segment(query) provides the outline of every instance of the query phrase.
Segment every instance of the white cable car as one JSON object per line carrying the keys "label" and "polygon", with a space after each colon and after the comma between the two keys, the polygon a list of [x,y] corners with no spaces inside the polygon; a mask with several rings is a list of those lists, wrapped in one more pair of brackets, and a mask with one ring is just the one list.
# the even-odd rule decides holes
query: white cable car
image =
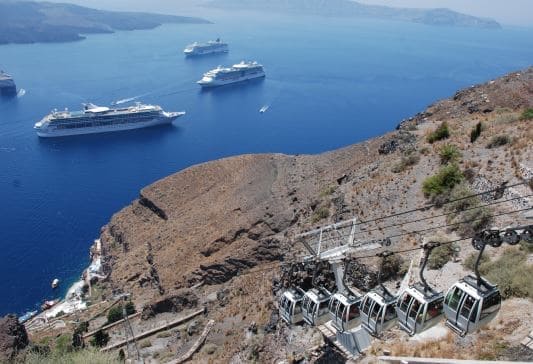
{"label": "white cable car", "polygon": [[382,332],[395,325],[397,318],[395,308],[398,297],[390,293],[382,284],[380,279],[385,257],[392,255],[392,252],[385,251],[377,255],[382,258],[378,274],[378,286],[366,294],[363,298],[361,304],[361,324],[372,336],[380,336]]}
{"label": "white cable car", "polygon": [[328,310],[328,305],[331,297],[331,293],[324,288],[313,288],[305,293],[303,298],[302,305],[303,317],[306,322],[311,325],[319,325],[324,323],[329,319]]}
{"label": "white cable car", "polygon": [[379,286],[365,295],[363,298],[361,305],[361,324],[372,336],[380,336],[382,332],[390,328],[396,324],[397,318],[395,308],[397,297],[393,295],[383,286]]}
{"label": "white cable car", "polygon": [[448,291],[444,303],[444,312],[446,319],[446,325],[459,335],[464,336],[468,333],[472,333],[493,319],[498,313],[501,306],[501,297],[500,292],[496,285],[492,284],[481,277],[478,270],[478,266],[486,245],[489,243],[496,247],[501,245],[501,240],[499,240],[499,234],[493,234],[489,231],[479,235],[473,239],[472,243],[475,249],[480,251],[474,267],[475,276],[469,275],[458,281]]}
{"label": "white cable car", "polygon": [[353,295],[346,296],[340,293],[335,293],[331,298],[329,304],[329,311],[332,325],[338,330],[343,332],[352,329],[360,324],[360,306],[362,298],[361,296]]}
{"label": "white cable car", "polygon": [[279,308],[279,312],[280,316],[287,324],[292,325],[303,321],[302,304],[304,293],[301,289],[297,288],[298,289],[291,288],[283,293],[280,299]]}
{"label": "white cable car", "polygon": [[430,287],[425,280],[423,274],[425,268],[430,254],[433,249],[440,245],[437,243],[429,242],[423,246],[424,252],[420,269],[420,281],[409,287],[402,293],[401,293],[396,305],[396,313],[398,317],[398,323],[400,327],[411,335],[418,333],[438,323],[443,314],[443,306],[444,296],[443,292],[437,292]]}

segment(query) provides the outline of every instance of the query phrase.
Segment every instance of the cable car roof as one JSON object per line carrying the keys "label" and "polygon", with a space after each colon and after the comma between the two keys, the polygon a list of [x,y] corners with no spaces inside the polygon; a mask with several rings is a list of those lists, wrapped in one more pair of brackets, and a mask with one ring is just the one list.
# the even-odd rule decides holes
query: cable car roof
{"label": "cable car roof", "polygon": [[404,291],[408,293],[419,301],[431,301],[435,299],[440,298],[444,295],[442,291],[437,291],[430,289],[426,291],[424,285],[419,282],[412,285]]}
{"label": "cable car roof", "polygon": [[292,301],[301,301],[303,298],[303,293],[295,289],[291,288],[283,293],[283,295],[287,298]]}
{"label": "cable car roof", "polygon": [[381,293],[374,291],[370,291],[372,292],[367,293],[367,297],[382,306],[389,304],[395,301],[396,301],[396,297],[392,296],[384,296],[380,294]]}
{"label": "cable car roof", "polygon": [[346,296],[340,293],[335,293],[332,298],[333,299],[335,299],[339,301],[344,305],[350,305],[355,303],[361,300],[363,298],[360,296],[355,296],[349,295],[351,296]]}
{"label": "cable car roof", "polygon": [[306,298],[307,297],[315,303],[327,301],[330,299],[331,295],[326,290],[313,288],[305,293]]}

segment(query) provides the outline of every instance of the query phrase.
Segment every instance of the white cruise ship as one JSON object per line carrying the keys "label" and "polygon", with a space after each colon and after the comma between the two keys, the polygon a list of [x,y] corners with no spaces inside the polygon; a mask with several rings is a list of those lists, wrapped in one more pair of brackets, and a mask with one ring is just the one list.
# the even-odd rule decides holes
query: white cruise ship
{"label": "white cruise ship", "polygon": [[226,53],[229,51],[228,44],[223,42],[219,38],[214,41],[209,41],[206,43],[198,43],[196,42],[187,46],[184,50],[185,55],[190,56],[202,55],[218,53]]}
{"label": "white cruise ship", "polygon": [[220,66],[215,69],[211,70],[204,74],[202,79],[196,82],[203,87],[208,87],[219,86],[248,80],[263,77],[265,77],[265,73],[262,65],[255,62],[242,62],[226,68]]}
{"label": "white cruise ship", "polygon": [[101,107],[91,104],[84,104],[84,110],[71,112],[66,109],[63,111],[54,111],[35,124],[34,128],[40,137],[54,137],[85,134],[119,131],[148,127],[163,124],[167,124],[172,122],[177,118],[184,115],[186,112],[164,112],[160,106],[137,103],[136,105],[125,108],[119,108],[113,109],[106,107]]}

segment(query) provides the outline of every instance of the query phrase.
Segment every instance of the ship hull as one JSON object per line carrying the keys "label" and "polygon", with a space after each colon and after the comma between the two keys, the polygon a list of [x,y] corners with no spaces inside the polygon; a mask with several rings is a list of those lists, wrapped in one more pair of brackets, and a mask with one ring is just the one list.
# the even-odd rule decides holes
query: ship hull
{"label": "ship hull", "polygon": [[215,80],[208,82],[198,81],[197,83],[200,85],[204,88],[208,88],[222,86],[230,84],[238,83],[254,79],[264,78],[266,76],[264,72],[260,74],[254,74],[246,75],[237,79],[219,80]]}
{"label": "ship hull", "polygon": [[55,129],[49,130],[36,128],[37,136],[44,138],[59,137],[90,134],[114,132],[137,129],[172,123],[177,118],[186,114],[184,113],[175,113],[175,115],[169,116],[161,116],[145,122],[139,122],[128,124],[120,124],[101,127],[91,127],[75,129],[60,129],[62,130]]}
{"label": "ship hull", "polygon": [[185,50],[184,53],[187,56],[199,56],[213,54],[224,53],[228,53],[230,49],[226,46],[227,47],[222,47],[211,49],[203,49]]}

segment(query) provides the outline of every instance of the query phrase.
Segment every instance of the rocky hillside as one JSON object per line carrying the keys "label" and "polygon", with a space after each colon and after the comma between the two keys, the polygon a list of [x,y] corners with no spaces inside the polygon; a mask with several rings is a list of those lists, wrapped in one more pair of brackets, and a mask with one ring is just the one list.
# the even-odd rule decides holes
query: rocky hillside
{"label": "rocky hillside", "polygon": [[82,34],[111,33],[115,31],[126,30],[151,29],[166,23],[210,23],[207,20],[191,17],[165,15],[148,13],[120,12],[98,10],[70,4],[26,1],[0,0],[0,44],[15,43],[64,42],[81,40],[85,38]]}
{"label": "rocky hillside", "polygon": [[[142,356],[165,362],[186,353],[199,337],[209,320],[214,320],[203,348],[191,358],[195,362],[225,362],[286,360],[307,358],[312,361],[340,360],[339,354],[325,346],[321,334],[309,327],[298,327],[291,330],[278,320],[276,313],[277,291],[281,274],[280,262],[290,262],[291,256],[303,248],[292,242],[295,234],[322,225],[354,217],[366,220],[422,206],[444,197],[430,189],[424,181],[444,168],[456,169],[460,183],[445,193],[454,194],[480,192],[507,182],[510,186],[533,177],[533,131],[533,68],[457,92],[452,98],[432,104],[425,111],[399,123],[397,130],[380,137],[320,155],[243,155],[197,165],[163,179],[143,189],[137,199],[115,215],[101,231],[102,269],[107,278],[92,284],[90,302],[111,301],[120,293],[129,293],[140,314],[133,322],[135,332],[143,332],[200,309],[204,314],[166,334],[159,334],[140,343]],[[459,225],[453,230],[438,229],[419,234],[405,233],[464,219],[466,215],[452,216],[451,222],[441,215],[445,210],[437,207],[387,221],[393,227],[373,226],[360,237],[370,240],[393,235],[393,250],[415,246],[432,234],[446,234],[450,239],[470,235],[473,230],[528,222],[527,211],[512,212],[531,207],[531,184],[524,184],[505,191],[504,198],[510,201],[475,210],[479,224]],[[523,289],[509,293],[499,326],[484,333],[492,340],[502,340],[506,346],[494,358],[526,359],[528,354],[516,349],[533,322],[533,287],[525,282]],[[460,245],[460,254],[442,270],[433,270],[429,277],[444,289],[467,272],[462,263],[473,251],[469,243]],[[393,332],[389,339],[375,344],[365,359],[370,361],[384,349],[406,354],[405,336]],[[427,356],[481,357],[478,337],[460,343],[465,350],[428,352]],[[78,316],[92,319],[89,329],[100,327],[106,320],[96,318],[95,310]],[[123,326],[109,330],[112,344],[124,339]],[[527,307],[521,321],[511,315],[517,307]],[[401,222],[429,216],[437,217],[409,224]],[[492,260],[503,255],[500,251],[490,250]],[[450,337],[444,340],[451,348],[458,344]],[[374,264],[368,263],[369,272]]]}

